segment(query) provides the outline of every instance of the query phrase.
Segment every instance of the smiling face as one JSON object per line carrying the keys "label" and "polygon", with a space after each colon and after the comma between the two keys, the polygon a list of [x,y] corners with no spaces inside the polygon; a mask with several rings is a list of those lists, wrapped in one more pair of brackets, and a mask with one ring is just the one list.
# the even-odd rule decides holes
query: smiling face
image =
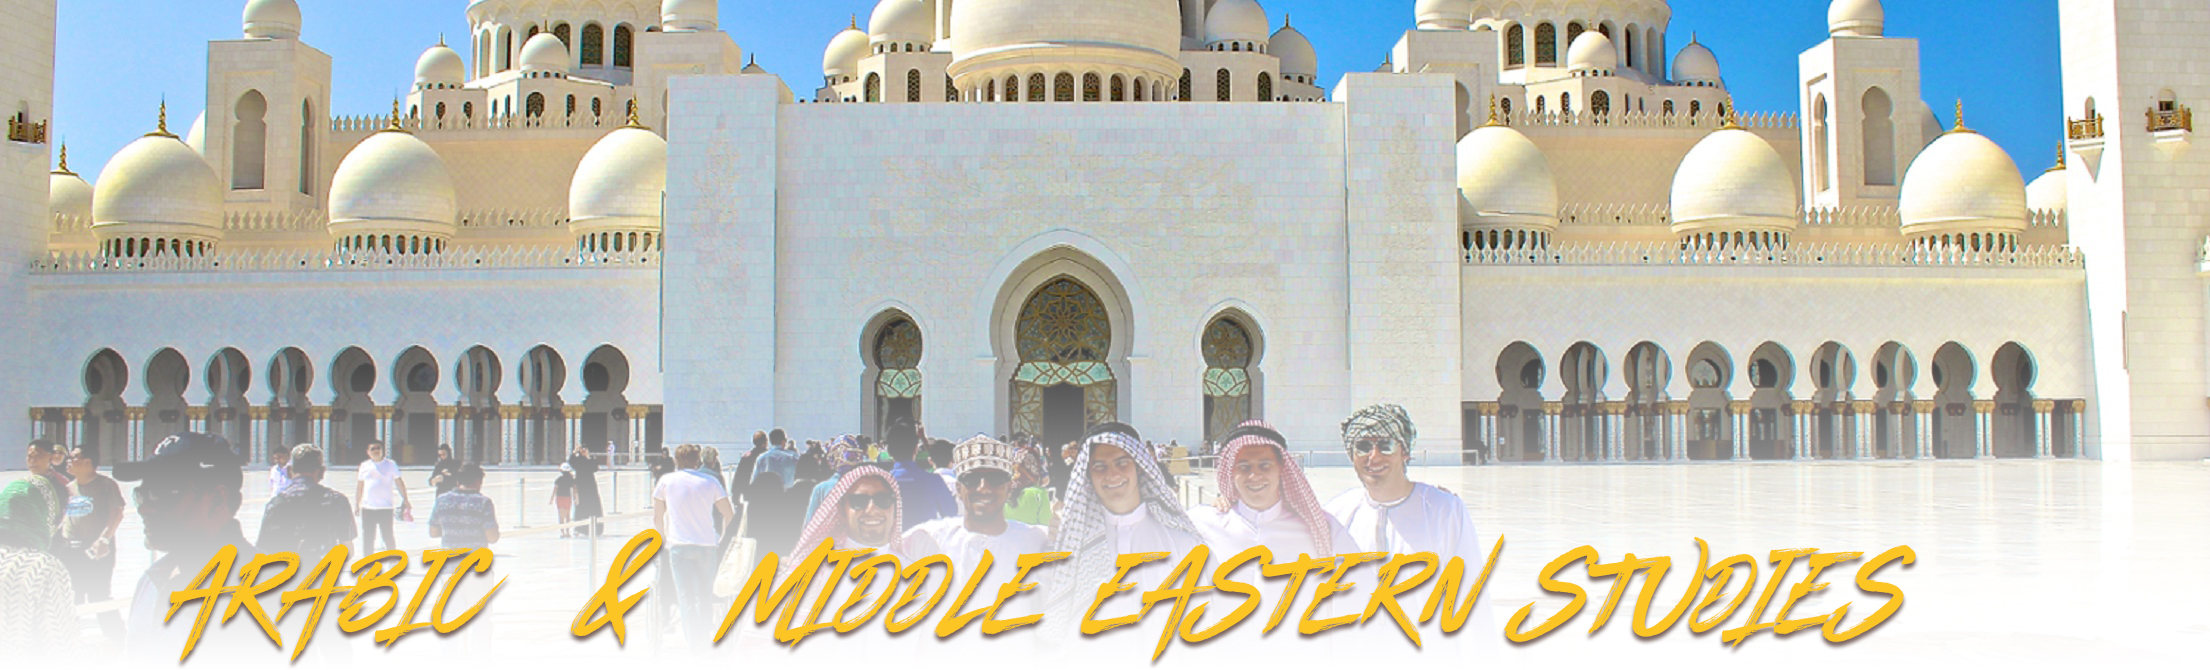
{"label": "smiling face", "polygon": [[1112,513],[1117,515],[1130,514],[1142,503],[1139,487],[1139,469],[1133,457],[1118,446],[1101,443],[1092,446],[1088,470],[1091,486],[1101,503]]}
{"label": "smiling face", "polygon": [[976,469],[958,477],[959,488],[958,493],[963,504],[965,516],[973,521],[994,522],[1004,515],[1006,498],[1011,485],[1011,476],[1002,471],[993,469]]}
{"label": "smiling face", "polygon": [[367,448],[368,455],[371,461],[380,462],[384,460],[385,452],[385,447],[380,444],[372,443]]}
{"label": "smiling face", "polygon": [[1370,491],[1377,488],[1393,486],[1405,480],[1405,470],[1411,454],[1404,446],[1386,438],[1368,438],[1352,445],[1350,456],[1354,469],[1362,484]]}
{"label": "smiling face", "polygon": [[1255,445],[1242,449],[1237,458],[1232,475],[1234,484],[1243,503],[1256,510],[1269,510],[1280,502],[1282,469],[1281,458],[1278,450],[1270,446]]}
{"label": "smiling face", "polygon": [[882,546],[888,544],[892,530],[892,509],[895,505],[895,496],[880,477],[872,476],[858,480],[843,498],[844,528],[850,539],[858,543],[870,546]]}

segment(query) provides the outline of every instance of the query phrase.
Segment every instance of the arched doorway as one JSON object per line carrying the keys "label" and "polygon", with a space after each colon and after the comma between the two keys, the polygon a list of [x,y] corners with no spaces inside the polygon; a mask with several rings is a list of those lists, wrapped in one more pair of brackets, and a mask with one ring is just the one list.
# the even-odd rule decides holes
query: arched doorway
{"label": "arched doorway", "polygon": [[330,382],[334,396],[330,421],[332,461],[344,465],[357,465],[364,457],[367,443],[380,439],[376,414],[377,407],[371,395],[376,386],[377,368],[371,356],[358,347],[350,347],[339,353],[331,365]]}
{"label": "arched doorway", "polygon": [[266,441],[270,449],[289,449],[296,445],[314,441],[309,391],[312,380],[312,365],[303,351],[297,348],[284,348],[271,358],[266,371],[270,395],[269,416]]}
{"label": "arched doorway", "polygon": [[221,436],[246,455],[249,462],[263,462],[266,454],[254,453],[251,426],[250,403],[245,395],[251,380],[249,363],[244,355],[235,348],[225,348],[213,355],[205,365],[203,373],[205,387],[208,394],[207,413],[207,432]]}
{"label": "arched doorway", "polygon": [[1731,396],[1728,390],[1733,374],[1731,358],[1722,346],[1706,341],[1692,350],[1684,370],[1691,387],[1687,442],[1689,457],[1696,460],[1725,460],[1733,458],[1733,432],[1731,424]]}
{"label": "arched doorway", "polygon": [[868,401],[864,407],[863,424],[870,435],[888,435],[888,427],[901,420],[920,424],[923,381],[918,367],[924,353],[923,335],[918,325],[904,313],[892,310],[876,317],[863,354],[866,365],[864,383],[868,393]]}
{"label": "arched doorway", "polygon": [[1606,458],[1603,385],[1608,381],[1608,366],[1601,350],[1591,343],[1581,342],[1570,346],[1560,361],[1561,381],[1565,387],[1560,428],[1561,459],[1568,461],[1597,461]]}
{"label": "arched doorway", "polygon": [[155,353],[146,364],[145,386],[148,396],[145,408],[145,421],[140,448],[141,455],[168,436],[188,429],[184,394],[190,383],[190,371],[188,362],[178,351],[165,348]]}
{"label": "arched doorway", "polygon": [[625,394],[630,375],[630,367],[625,355],[612,345],[602,345],[587,355],[580,374],[586,391],[583,415],[577,420],[581,443],[596,452],[635,454],[643,446],[633,441],[628,419],[629,406]]}
{"label": "arched doorway", "polygon": [[1046,445],[1074,442],[1088,425],[1117,420],[1117,399],[1114,374],[1107,361],[1114,335],[1103,302],[1091,288],[1070,276],[1060,276],[1044,283],[1024,300],[1013,330],[1019,365],[1010,381],[1011,430],[1043,437]]}
{"label": "arched doorway", "polygon": [[129,385],[128,363],[112,349],[102,349],[87,360],[83,372],[83,385],[86,396],[80,436],[82,443],[100,450],[103,464],[137,459],[136,455],[129,452],[127,405],[123,398],[123,391]]}
{"label": "arched doorway", "polygon": [[1257,357],[1260,350],[1253,336],[1253,331],[1239,315],[1221,315],[1207,325],[1201,337],[1201,348],[1206,367],[1203,378],[1205,440],[1212,443],[1244,421],[1259,417],[1254,376]]}
{"label": "arched doorway", "polygon": [[459,394],[455,415],[454,445],[457,455],[473,462],[488,464],[503,462],[499,447],[502,439],[501,409],[497,396],[502,380],[502,369],[497,355],[485,346],[477,345],[465,351],[457,364],[454,372]]}
{"label": "arched doorway", "polygon": [[1859,443],[1851,438],[1851,427],[1848,420],[1856,369],[1854,358],[1847,348],[1837,342],[1827,342],[1815,351],[1809,370],[1815,387],[1813,399],[1815,415],[1813,420],[1812,457],[1823,459],[1852,458],[1857,454],[1850,446]]}
{"label": "arched doorway", "polygon": [[1916,418],[1911,406],[1914,400],[1911,388],[1916,379],[1916,362],[1910,351],[1900,343],[1888,342],[1877,351],[1872,362],[1875,388],[1874,401],[1876,405],[1874,451],[1874,458],[1903,459],[1917,457],[1912,448],[1917,428],[1915,424]]}
{"label": "arched doorway", "polygon": [[1755,349],[1747,369],[1752,388],[1748,443],[1750,458],[1758,460],[1786,459],[1793,457],[1795,448],[1793,431],[1794,413],[1790,388],[1793,382],[1793,359],[1787,350],[1776,343],[1768,342]]}
{"label": "arched doorway", "polygon": [[529,350],[523,361],[520,380],[524,395],[524,406],[518,428],[523,462],[530,464],[549,464],[565,459],[567,435],[563,413],[564,406],[560,394],[565,382],[565,365],[561,356],[549,346],[539,345]]}
{"label": "arched doorway", "polygon": [[403,351],[392,366],[394,387],[397,393],[393,407],[392,437],[398,444],[390,445],[389,456],[403,465],[434,463],[435,447],[440,443],[437,416],[438,407],[434,395],[440,380],[440,372],[435,357],[422,347],[416,346]]}
{"label": "arched doorway", "polygon": [[1994,398],[1996,405],[1992,428],[1993,454],[2000,458],[2028,458],[2037,456],[2038,433],[2032,388],[2037,371],[2032,355],[2016,342],[2008,342],[1998,349],[1992,361],[1990,373],[1997,388]]}
{"label": "arched doorway", "polygon": [[1547,372],[1541,354],[1526,342],[1513,342],[1499,354],[1496,369],[1498,383],[1503,390],[1499,397],[1497,437],[1499,444],[1492,448],[1498,461],[1538,462],[1545,458],[1544,443],[1545,438],[1542,389]]}
{"label": "arched doorway", "polygon": [[1969,351],[1958,343],[1950,342],[1937,350],[1931,365],[1932,380],[1936,386],[1935,400],[1937,404],[1932,429],[1935,455],[1939,458],[1973,458],[1977,456],[1977,431],[1972,388],[1976,381],[1976,365]]}
{"label": "arched doorway", "polygon": [[1623,457],[1628,460],[1664,460],[1669,458],[1668,404],[1669,398],[1667,390],[1672,372],[1669,357],[1662,347],[1650,342],[1643,342],[1630,349],[1625,360],[1625,370],[1628,384],[1627,413],[1622,440]]}

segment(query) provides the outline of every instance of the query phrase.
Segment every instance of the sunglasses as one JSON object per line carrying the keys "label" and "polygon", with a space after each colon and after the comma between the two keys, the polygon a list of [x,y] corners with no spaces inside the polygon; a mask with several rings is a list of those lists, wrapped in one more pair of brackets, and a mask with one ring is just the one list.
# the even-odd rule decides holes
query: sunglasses
{"label": "sunglasses", "polygon": [[1010,482],[1010,475],[1004,472],[993,470],[978,470],[966,473],[958,477],[958,482],[962,487],[972,489],[987,486],[1002,486]]}
{"label": "sunglasses", "polygon": [[872,506],[887,510],[892,509],[896,501],[896,496],[889,492],[880,492],[872,494],[848,494],[843,497],[843,504],[850,511],[863,511]]}
{"label": "sunglasses", "polygon": [[1346,448],[1350,453],[1360,455],[1370,453],[1377,453],[1383,455],[1394,455],[1398,450],[1398,446],[1394,439],[1379,437],[1371,437],[1356,440],[1346,444]]}

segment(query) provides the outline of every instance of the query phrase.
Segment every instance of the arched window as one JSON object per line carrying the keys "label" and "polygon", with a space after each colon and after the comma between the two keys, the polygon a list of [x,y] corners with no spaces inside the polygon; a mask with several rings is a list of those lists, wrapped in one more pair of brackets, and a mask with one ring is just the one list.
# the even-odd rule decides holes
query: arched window
{"label": "arched window", "polygon": [[1222,102],[1232,101],[1232,79],[1229,70],[1223,68],[1218,70],[1216,74],[1216,100]]}
{"label": "arched window", "polygon": [[580,62],[584,65],[601,65],[605,64],[604,43],[604,30],[600,25],[594,23],[586,25],[582,30],[580,52]]}
{"label": "arched window", "polygon": [[[572,35],[570,26],[565,23],[555,25],[551,30],[553,34],[562,42],[562,46],[572,51],[575,44],[571,37]],[[533,27],[530,32],[532,37],[539,31]]]}
{"label": "arched window", "polygon": [[1250,374],[1257,350],[1249,331],[1235,319],[1222,317],[1212,321],[1202,334],[1201,351],[1207,367],[1202,379],[1202,386],[1207,440],[1216,440],[1241,423],[1256,417],[1253,400],[1255,381]]}
{"label": "arched window", "polygon": [[1520,67],[1526,64],[1526,38],[1524,25],[1515,24],[1507,28],[1505,54],[1508,67]]}
{"label": "arched window", "polygon": [[1670,100],[1667,100],[1662,103],[1662,111],[1665,116],[1671,116],[1675,115],[1676,109],[1674,101]]}
{"label": "arched window", "polygon": [[881,88],[881,80],[878,73],[868,73],[865,79],[864,88],[863,101],[871,103],[880,102]]}
{"label": "arched window", "polygon": [[1568,24],[1566,37],[1563,48],[1570,49],[1573,43],[1585,30],[1584,26],[1580,23],[1576,21]]}
{"label": "arched window", "polygon": [[909,70],[907,78],[907,102],[912,103],[916,103],[920,102],[921,90],[921,77],[919,72],[916,68],[915,70]]}
{"label": "arched window", "polygon": [[1099,75],[1095,73],[1086,73],[1083,78],[1083,101],[1096,102],[1101,100],[1101,84]]}
{"label": "arched window", "polygon": [[1622,50],[1625,55],[1626,67],[1635,68],[1638,63],[1637,53],[1635,43],[1637,28],[1631,25],[1623,34]]}
{"label": "arched window", "polygon": [[959,92],[953,79],[947,74],[944,79],[944,84],[947,102],[957,102],[960,98]]}
{"label": "arched window", "polygon": [[1010,76],[1005,81],[1003,95],[1000,99],[1006,101],[1019,101],[1021,96],[1018,77]]}
{"label": "arched window", "polygon": [[1560,114],[1569,117],[1573,114],[1572,97],[1570,93],[1561,93],[1560,98]]}
{"label": "arched window", "polygon": [[1027,87],[1027,100],[1033,102],[1041,102],[1046,100],[1046,79],[1043,73],[1034,73],[1029,76]]}
{"label": "arched window", "polygon": [[542,93],[531,93],[526,100],[526,115],[532,118],[541,117],[544,113],[545,101]]}
{"label": "arched window", "polygon": [[1691,101],[1689,105],[1689,116],[1692,121],[1699,117],[1701,112],[1701,101]]}
{"label": "arched window", "polygon": [[595,97],[591,101],[591,112],[594,118],[603,118],[603,100]]}
{"label": "arched window", "polygon": [[1610,114],[1611,108],[1608,92],[1599,90],[1592,93],[1590,97],[1590,112],[1597,120],[1603,120]]}
{"label": "arched window", "polygon": [[1270,73],[1262,72],[1258,74],[1257,87],[1257,94],[1256,99],[1259,101],[1273,101],[1273,81]]}
{"label": "arched window", "polygon": [[315,134],[318,123],[311,100],[303,100],[301,106],[300,144],[298,186],[301,194],[313,195],[319,168],[315,163],[316,149]]}
{"label": "arched window", "polygon": [[1831,130],[1828,118],[1829,114],[1827,99],[1823,94],[1816,96],[1813,104],[1811,133],[1813,141],[1813,147],[1810,153],[1814,192],[1825,192],[1831,188],[1828,155],[1830,148],[1830,136]]}
{"label": "arched window", "polygon": [[633,29],[626,24],[617,26],[614,30],[613,51],[613,66],[620,68],[627,68],[632,67]]}
{"label": "arched window", "polygon": [[1537,115],[1542,115],[1547,114],[1547,98],[1544,96],[1537,96],[1535,100],[1535,108],[1534,110]]}
{"label": "arched window", "polygon": [[511,69],[511,59],[513,54],[512,33],[503,29],[500,32],[497,59],[497,71],[505,71]]}
{"label": "arched window", "polygon": [[577,114],[577,97],[571,94],[566,96],[565,105],[565,115],[571,119]]}
{"label": "arched window", "polygon": [[1054,79],[1054,100],[1060,102],[1075,102],[1075,77],[1070,73],[1058,73]]}
{"label": "arched window", "polygon": [[446,117],[447,111],[447,107],[446,103],[440,102],[435,105],[435,118],[441,121]]}
{"label": "arched window", "polygon": [[1110,100],[1116,102],[1121,102],[1126,101],[1126,95],[1125,80],[1122,75],[1116,74],[1110,78]]}
{"label": "arched window", "polygon": [[1556,28],[1554,24],[1544,23],[1537,26],[1535,38],[1536,44],[1535,60],[1537,65],[1555,65],[1558,60],[1558,49]]}
{"label": "arched window", "polygon": [[1192,88],[1192,74],[1190,70],[1185,68],[1179,81],[1178,100],[1187,101],[1191,99],[1193,93]]}
{"label": "arched window", "polygon": [[1501,120],[1508,123],[1512,114],[1513,106],[1513,100],[1507,97],[1499,100],[1499,109],[1501,116]]}
{"label": "arched window", "polygon": [[233,109],[231,179],[233,189],[260,189],[264,187],[267,133],[266,117],[268,109],[266,99],[256,90],[249,90],[239,98]]}
{"label": "arched window", "polygon": [[473,102],[463,102],[462,112],[464,119],[473,119]]}
{"label": "arched window", "polygon": [[1896,165],[1892,114],[1893,104],[1887,94],[1879,88],[1872,88],[1867,91],[1863,98],[1861,107],[1863,114],[1862,129],[1864,184],[1889,186],[1896,184]]}

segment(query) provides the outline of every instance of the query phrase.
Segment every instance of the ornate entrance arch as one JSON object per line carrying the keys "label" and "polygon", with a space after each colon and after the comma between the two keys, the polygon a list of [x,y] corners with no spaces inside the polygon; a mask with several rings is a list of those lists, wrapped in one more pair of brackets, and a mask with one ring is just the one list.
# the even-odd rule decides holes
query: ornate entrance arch
{"label": "ornate entrance arch", "polygon": [[1023,302],[1013,331],[1019,363],[1010,381],[1012,431],[1042,436],[1052,444],[1077,438],[1086,425],[1117,420],[1116,379],[1108,361],[1114,335],[1103,300],[1088,286],[1068,275],[1046,281]]}

